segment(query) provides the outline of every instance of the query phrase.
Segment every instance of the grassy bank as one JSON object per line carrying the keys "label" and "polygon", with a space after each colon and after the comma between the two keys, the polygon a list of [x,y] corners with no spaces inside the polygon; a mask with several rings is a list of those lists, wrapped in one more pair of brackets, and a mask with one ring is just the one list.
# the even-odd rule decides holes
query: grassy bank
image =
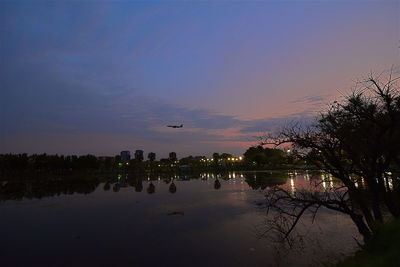
{"label": "grassy bank", "polygon": [[353,266],[398,266],[400,265],[400,220],[397,220],[390,223],[384,225],[381,229],[379,234],[371,240],[365,244],[365,249],[356,253],[354,256],[347,259],[339,264],[338,266],[350,267]]}

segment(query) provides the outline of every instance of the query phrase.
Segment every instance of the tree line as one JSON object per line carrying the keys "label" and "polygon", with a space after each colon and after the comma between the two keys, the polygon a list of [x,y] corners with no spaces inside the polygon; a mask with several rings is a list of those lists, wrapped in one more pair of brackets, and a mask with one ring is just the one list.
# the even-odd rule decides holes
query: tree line
{"label": "tree line", "polygon": [[204,156],[192,156],[184,157],[178,160],[174,152],[170,152],[170,157],[156,160],[156,154],[153,152],[148,153],[148,160],[146,161],[141,157],[137,157],[127,160],[122,159],[120,155],[112,157],[97,157],[93,155],[67,155],[35,154],[29,155],[25,153],[21,154],[0,154],[0,170],[3,172],[13,172],[36,171],[42,172],[51,171],[95,171],[130,170],[162,170],[164,171],[178,169],[183,166],[199,171],[210,170],[221,170],[225,169],[240,170],[267,169],[281,169],[305,166],[304,162],[295,155],[284,151],[280,149],[270,148],[265,148],[261,146],[255,146],[247,149],[242,157],[235,157],[231,154],[227,153],[213,153],[212,159]]}

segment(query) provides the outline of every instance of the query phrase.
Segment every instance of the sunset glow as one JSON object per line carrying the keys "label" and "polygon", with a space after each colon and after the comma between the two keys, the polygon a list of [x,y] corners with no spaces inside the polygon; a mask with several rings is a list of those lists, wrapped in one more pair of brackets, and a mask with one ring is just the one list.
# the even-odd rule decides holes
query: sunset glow
{"label": "sunset glow", "polygon": [[[249,146],[257,143],[255,136],[271,131],[295,119],[310,121],[315,114],[329,102],[350,91],[356,80],[371,72],[385,71],[393,67],[398,72],[400,53],[399,23],[400,5],[398,1],[271,1],[205,1],[99,2],[95,4],[91,1],[63,2],[21,1],[0,3],[1,37],[2,44],[0,69],[1,81],[1,153],[45,153],[114,155],[123,150],[143,149],[163,156],[174,150],[181,156],[196,154],[210,156],[213,152],[222,151],[239,155]],[[182,129],[165,128],[170,124],[185,124]]]}

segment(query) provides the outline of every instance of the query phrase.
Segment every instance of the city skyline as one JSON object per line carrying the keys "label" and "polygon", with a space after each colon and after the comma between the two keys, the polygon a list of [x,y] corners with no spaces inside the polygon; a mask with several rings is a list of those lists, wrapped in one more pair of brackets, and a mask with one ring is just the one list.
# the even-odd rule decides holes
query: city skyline
{"label": "city skyline", "polygon": [[[400,58],[400,25],[399,21],[400,5],[398,1],[316,1],[312,2],[294,1],[221,2],[217,1],[196,2],[164,1],[147,3],[142,2],[43,2],[20,1],[0,3],[2,51],[0,67],[1,89],[1,142],[0,153],[27,153],[117,155],[120,151],[140,149],[155,152],[158,157],[167,157],[169,152],[174,151],[181,157],[225,152],[240,156],[249,146],[257,144],[256,136],[297,120],[308,122],[330,102],[349,92],[356,82],[372,71],[378,73],[394,68],[395,74],[399,74]],[[183,128],[173,129],[166,126],[182,124]]]}

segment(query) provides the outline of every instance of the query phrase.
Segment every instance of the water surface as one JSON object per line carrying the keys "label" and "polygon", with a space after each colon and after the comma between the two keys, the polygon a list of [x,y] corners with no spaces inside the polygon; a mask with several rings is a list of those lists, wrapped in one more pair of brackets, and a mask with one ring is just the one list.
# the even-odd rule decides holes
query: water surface
{"label": "water surface", "polygon": [[266,238],[260,238],[257,234],[266,216],[262,208],[263,191],[275,184],[281,184],[293,190],[309,181],[310,173],[294,173],[246,172],[221,175],[203,174],[194,176],[136,177],[126,174],[89,177],[28,179],[21,181],[2,181],[0,195],[0,258],[3,266],[210,266],[318,266],[328,262],[333,262],[353,252],[357,247],[353,237],[360,238],[355,227],[346,216],[322,209],[314,223],[306,217],[299,226],[298,231],[303,234],[303,239],[293,248],[278,244]]}

